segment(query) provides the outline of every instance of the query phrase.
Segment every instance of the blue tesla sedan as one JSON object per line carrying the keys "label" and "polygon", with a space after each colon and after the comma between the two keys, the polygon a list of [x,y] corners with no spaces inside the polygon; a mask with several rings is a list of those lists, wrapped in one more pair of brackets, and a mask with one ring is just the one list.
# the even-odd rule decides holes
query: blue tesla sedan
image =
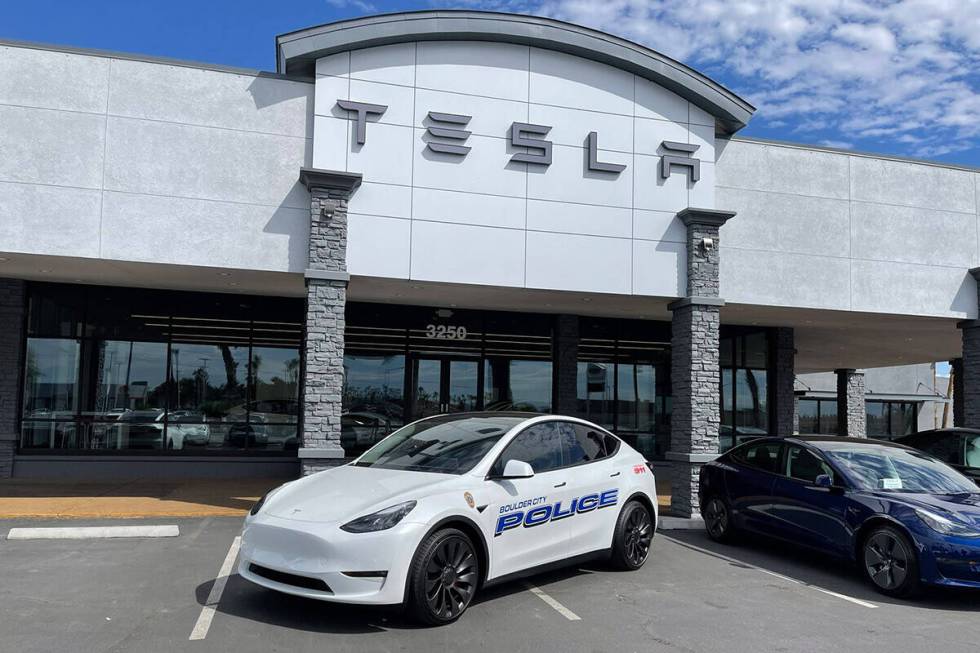
{"label": "blue tesla sedan", "polygon": [[903,598],[914,595],[923,584],[980,588],[980,489],[972,481],[932,456],[908,447],[886,442],[851,438],[801,437],[756,439],[731,450],[702,467],[699,498],[708,536],[717,541],[729,541],[741,531],[766,535],[854,561],[878,591]]}

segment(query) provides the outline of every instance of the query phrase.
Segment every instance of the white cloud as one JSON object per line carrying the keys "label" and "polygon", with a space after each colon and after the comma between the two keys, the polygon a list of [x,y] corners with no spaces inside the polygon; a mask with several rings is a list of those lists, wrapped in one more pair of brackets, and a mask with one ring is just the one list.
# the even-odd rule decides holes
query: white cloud
{"label": "white cloud", "polygon": [[[594,27],[644,44],[697,68],[726,78],[734,89],[759,108],[755,119],[773,127],[785,122],[819,124],[836,134],[836,141],[885,140],[908,154],[927,157],[977,147],[980,128],[980,0],[704,0],[697,2],[674,0],[471,0],[468,4],[497,9],[540,14]],[[916,139],[898,137],[911,134]]]}
{"label": "white cloud", "polygon": [[359,12],[366,13],[376,12],[377,10],[373,3],[362,0],[325,0],[326,4],[337,9],[353,9]]}

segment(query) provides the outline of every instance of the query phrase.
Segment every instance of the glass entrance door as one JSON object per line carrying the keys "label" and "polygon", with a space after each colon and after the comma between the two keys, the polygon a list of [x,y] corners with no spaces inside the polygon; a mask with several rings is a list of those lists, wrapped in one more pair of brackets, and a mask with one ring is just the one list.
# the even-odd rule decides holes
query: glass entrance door
{"label": "glass entrance door", "polygon": [[438,414],[472,411],[478,410],[479,384],[479,362],[475,360],[444,358],[419,357],[414,360],[412,365],[413,385],[413,411],[415,419]]}

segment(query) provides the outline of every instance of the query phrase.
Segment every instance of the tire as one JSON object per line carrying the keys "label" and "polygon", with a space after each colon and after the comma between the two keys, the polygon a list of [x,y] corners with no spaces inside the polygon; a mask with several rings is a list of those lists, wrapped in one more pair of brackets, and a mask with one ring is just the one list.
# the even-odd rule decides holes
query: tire
{"label": "tire", "polygon": [[646,506],[638,501],[634,500],[628,502],[622,510],[616,524],[613,541],[612,554],[610,562],[614,568],[626,571],[636,570],[643,566],[648,557],[653,537],[655,533],[652,515]]}
{"label": "tire", "polygon": [[474,544],[468,536],[460,530],[448,528],[433,533],[420,544],[409,572],[408,580],[409,584],[408,611],[416,621],[429,625],[445,625],[458,619],[469,605],[476,591],[480,576],[479,562]]}
{"label": "tire", "polygon": [[915,547],[906,534],[893,526],[883,525],[870,531],[862,541],[860,559],[861,570],[878,592],[890,596],[901,598],[910,598],[916,595],[921,588],[918,559]]}
{"label": "tire", "polygon": [[719,495],[714,495],[709,497],[705,503],[702,514],[704,519],[707,534],[714,541],[722,543],[730,543],[734,541],[736,536],[736,531],[730,507],[727,501]]}

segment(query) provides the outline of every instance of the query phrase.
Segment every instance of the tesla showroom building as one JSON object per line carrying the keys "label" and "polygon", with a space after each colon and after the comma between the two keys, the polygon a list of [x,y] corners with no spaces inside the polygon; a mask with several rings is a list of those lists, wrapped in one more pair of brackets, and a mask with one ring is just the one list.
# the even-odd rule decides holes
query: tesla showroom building
{"label": "tesla showroom building", "polygon": [[857,438],[866,435],[863,369],[953,359],[958,386],[954,410],[957,425],[980,426],[980,334],[975,270],[980,254],[976,169],[738,137],[755,108],[702,74],[645,47],[590,29],[542,18],[471,11],[428,11],[366,17],[279,35],[276,73],[19,43],[0,49],[0,475],[73,477],[295,474],[342,463],[409,420],[443,412],[515,409],[579,415],[609,428],[646,454],[670,483],[673,513],[694,515],[699,465],[744,438],[797,431],[795,374],[836,371],[836,431]]}

